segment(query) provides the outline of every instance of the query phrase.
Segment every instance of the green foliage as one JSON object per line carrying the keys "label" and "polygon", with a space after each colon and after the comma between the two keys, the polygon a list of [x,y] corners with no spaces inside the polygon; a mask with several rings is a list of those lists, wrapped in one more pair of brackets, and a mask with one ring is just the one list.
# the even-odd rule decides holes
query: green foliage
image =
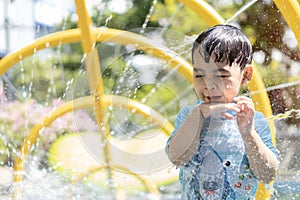
{"label": "green foliage", "polygon": [[200,19],[195,12],[194,12],[190,9],[186,7],[182,7],[177,1],[167,1],[167,3],[157,3],[153,15],[151,16],[151,20],[156,22],[158,23],[160,27],[165,27],[179,32],[186,35],[198,34],[208,27],[203,20]]}
{"label": "green foliage", "polygon": [[1,136],[0,141],[0,166],[7,165],[9,154],[9,149],[6,144],[4,140],[3,140]]}
{"label": "green foliage", "polygon": [[[95,7],[92,11],[93,15],[92,17],[93,23],[97,25],[98,27],[101,26],[105,26],[110,28],[114,28],[124,30],[129,30],[137,28],[141,28],[146,18],[150,8],[152,4],[152,1],[144,0],[134,0],[133,3],[134,6],[128,10],[124,13],[120,14],[116,13],[112,13],[108,8],[104,8],[104,10],[99,10],[99,9]],[[151,22],[147,25],[151,27],[153,26],[157,26],[156,22],[151,21]]]}
{"label": "green foliage", "polygon": [[[277,85],[288,82],[288,79],[287,74],[285,70],[277,66],[278,67],[266,67],[261,65],[257,65],[258,67],[258,69],[264,81],[266,87],[276,86]],[[276,76],[273,75],[276,74]],[[275,62],[274,64],[276,64]]]}
{"label": "green foliage", "polygon": [[173,121],[173,116],[177,115],[178,111],[179,111],[180,107],[179,103],[176,101],[177,95],[178,94],[174,93],[172,89],[161,84],[147,84],[140,87],[136,95],[136,98],[141,100],[147,105],[160,113],[164,116],[170,121]]}
{"label": "green foliage", "polygon": [[46,102],[52,99],[61,97],[64,95],[66,88],[66,83],[73,78],[76,74],[80,66],[80,59],[77,54],[73,56],[63,55],[62,57],[58,58],[53,57],[49,58],[40,58],[30,57],[17,64],[13,69],[13,80],[12,80],[19,93],[15,95],[20,98],[25,97],[30,97],[35,99],[39,102]]}

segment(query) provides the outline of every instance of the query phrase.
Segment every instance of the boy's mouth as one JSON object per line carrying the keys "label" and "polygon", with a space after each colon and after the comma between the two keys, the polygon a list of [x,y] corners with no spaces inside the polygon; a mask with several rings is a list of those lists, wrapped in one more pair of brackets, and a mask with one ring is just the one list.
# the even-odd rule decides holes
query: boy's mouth
{"label": "boy's mouth", "polygon": [[209,102],[220,102],[222,100],[222,96],[208,96],[206,97]]}

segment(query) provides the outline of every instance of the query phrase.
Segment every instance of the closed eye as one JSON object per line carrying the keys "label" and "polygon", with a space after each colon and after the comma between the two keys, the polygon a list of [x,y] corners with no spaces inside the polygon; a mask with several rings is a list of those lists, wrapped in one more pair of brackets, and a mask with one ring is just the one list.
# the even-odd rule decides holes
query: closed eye
{"label": "closed eye", "polygon": [[194,75],[195,78],[203,78],[204,76],[205,75],[201,75],[197,74],[199,75]]}
{"label": "closed eye", "polygon": [[231,76],[229,75],[216,75],[216,77],[223,78],[227,78]]}

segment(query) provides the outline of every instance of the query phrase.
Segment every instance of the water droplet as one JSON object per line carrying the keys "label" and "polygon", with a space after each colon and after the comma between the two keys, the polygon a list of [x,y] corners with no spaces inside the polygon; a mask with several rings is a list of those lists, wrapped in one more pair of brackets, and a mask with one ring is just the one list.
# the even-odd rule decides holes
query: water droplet
{"label": "water droplet", "polygon": [[110,16],[106,18],[105,22],[105,26],[107,26],[108,22],[112,19],[112,15],[110,15]]}
{"label": "water droplet", "polygon": [[158,188],[162,191],[163,191],[167,188],[165,186],[161,186]]}
{"label": "water droplet", "polygon": [[83,56],[81,60],[81,63],[84,63],[86,56],[86,54],[83,54]]}

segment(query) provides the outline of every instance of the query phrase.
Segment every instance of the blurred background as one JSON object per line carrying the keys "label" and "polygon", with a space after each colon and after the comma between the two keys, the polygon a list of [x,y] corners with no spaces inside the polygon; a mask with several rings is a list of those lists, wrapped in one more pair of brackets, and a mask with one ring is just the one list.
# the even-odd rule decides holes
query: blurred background
{"label": "blurred background", "polygon": [[[259,0],[255,1],[235,0],[214,1],[206,0],[210,5],[226,20],[242,29],[251,40],[254,51],[253,58],[264,81],[268,95],[270,99],[275,122],[277,146],[282,160],[279,174],[274,186],[278,194],[273,197],[280,199],[300,199],[300,183],[298,178],[300,174],[300,128],[300,53],[296,38],[280,12],[271,0]],[[16,152],[28,131],[54,108],[71,99],[71,95],[78,96],[89,93],[87,86],[81,83],[79,73],[84,67],[82,63],[83,51],[80,43],[73,43],[45,49],[37,52],[17,64],[0,77],[0,167],[12,167]],[[109,94],[116,94],[136,99],[161,112],[170,122],[174,123],[177,113],[182,106],[193,104],[196,99],[195,95],[188,82],[178,74],[173,74],[169,77],[170,72],[162,61],[146,55],[138,51],[131,51],[128,47],[107,43],[98,43],[97,48],[99,52],[105,92]],[[94,27],[104,27],[130,31],[146,35],[162,41],[168,47],[190,61],[190,51],[193,38],[209,26],[195,13],[176,0],[86,0],[86,4]],[[70,0],[0,0],[0,56],[2,57],[20,48],[45,35],[77,27],[77,16],[74,2]],[[85,131],[86,127],[78,127],[78,121],[74,120],[71,113],[60,118],[47,129],[33,150],[33,155],[39,154],[38,169],[48,169],[47,158],[47,152],[51,144],[61,136],[80,129]],[[128,137],[135,134],[134,130],[143,131],[151,126],[148,122],[136,120],[130,116],[120,124],[117,119],[112,118],[110,126],[113,130],[121,132],[120,137]],[[160,187],[161,191],[166,194],[165,199],[169,198],[168,193],[179,193],[177,182],[168,188]],[[77,114],[82,119],[90,120],[90,115],[83,111]],[[187,91],[182,97],[177,95],[182,91]],[[243,88],[242,93],[248,93],[247,88]],[[133,77],[135,81],[127,81]],[[169,76],[168,80],[163,79]]]}

